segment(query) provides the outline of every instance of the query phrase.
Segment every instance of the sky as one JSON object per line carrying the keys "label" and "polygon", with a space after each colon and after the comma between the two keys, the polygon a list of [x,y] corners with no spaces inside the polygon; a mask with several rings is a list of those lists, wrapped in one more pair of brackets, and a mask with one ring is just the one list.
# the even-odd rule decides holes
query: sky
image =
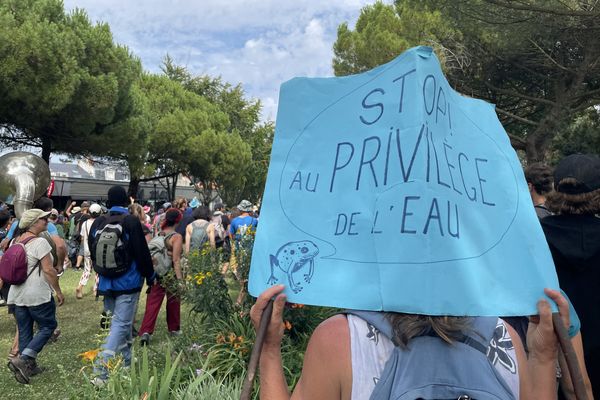
{"label": "sky", "polygon": [[375,0],[146,0],[64,0],[65,10],[80,8],[85,9],[93,22],[108,22],[116,42],[128,46],[133,53],[140,58],[145,69],[152,72],[160,72],[160,66],[165,55],[169,54],[176,64],[185,66],[194,74],[205,74],[222,77],[224,81],[234,84],[241,83],[248,97],[259,99],[263,104],[262,120],[276,119],[279,85],[295,76],[332,76],[333,45],[339,24],[346,21],[353,28],[362,7]]}

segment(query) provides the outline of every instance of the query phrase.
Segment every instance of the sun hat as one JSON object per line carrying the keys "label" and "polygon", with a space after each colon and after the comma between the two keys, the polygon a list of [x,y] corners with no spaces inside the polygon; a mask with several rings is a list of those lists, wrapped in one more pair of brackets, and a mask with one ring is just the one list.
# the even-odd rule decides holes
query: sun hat
{"label": "sun hat", "polygon": [[77,206],[71,209],[71,214],[75,214],[80,212],[81,211],[81,207]]}
{"label": "sun hat", "polygon": [[24,212],[21,217],[19,221],[19,228],[24,229],[28,228],[39,219],[48,216],[52,211],[44,211],[40,209],[29,209]]}
{"label": "sun hat", "polygon": [[[589,154],[574,154],[567,157],[560,161],[554,171],[555,191],[574,195],[588,193],[600,188],[600,157]],[[563,180],[570,178],[567,182]]]}
{"label": "sun hat", "polygon": [[251,212],[252,210],[252,203],[247,200],[242,200],[237,207],[238,209],[239,210],[243,212]]}

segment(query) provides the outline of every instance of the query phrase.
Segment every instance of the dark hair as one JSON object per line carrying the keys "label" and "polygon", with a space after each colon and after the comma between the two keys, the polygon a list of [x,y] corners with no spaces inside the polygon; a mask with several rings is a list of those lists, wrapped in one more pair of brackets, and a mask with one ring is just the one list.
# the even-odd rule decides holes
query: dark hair
{"label": "dark hair", "polygon": [[[557,214],[570,215],[592,215],[600,213],[600,189],[595,190],[590,192],[577,194],[570,194],[562,192],[554,191],[547,196],[546,205],[549,210]],[[577,181],[573,178],[565,178],[560,181],[560,185],[563,186],[576,185]]]}
{"label": "dark hair", "polygon": [[386,317],[392,326],[394,344],[403,348],[406,348],[410,340],[415,337],[433,334],[437,336],[447,343],[450,344],[462,337],[471,329],[472,320],[468,317],[434,316],[413,314],[397,313],[386,313]]}
{"label": "dark hair", "polygon": [[0,211],[0,228],[1,228],[5,227],[10,220],[11,218],[11,216],[9,212],[5,210],[1,210],[3,211]]}
{"label": "dark hair", "polygon": [[527,182],[532,184],[535,191],[540,195],[544,195],[552,191],[554,178],[553,177],[553,172],[552,168],[545,164],[541,163],[534,163],[525,168],[525,177]]}
{"label": "dark hair", "polygon": [[116,185],[111,187],[108,191],[107,206],[110,208],[115,206],[119,206],[126,207],[129,205],[129,199],[126,190],[121,186]]}
{"label": "dark hair", "polygon": [[214,207],[215,212],[216,211],[224,209],[223,208],[223,204],[221,203],[216,203]]}
{"label": "dark hair", "polygon": [[175,208],[170,208],[165,212],[165,216],[161,224],[161,229],[174,226],[181,221],[182,218],[182,214],[180,210]]}
{"label": "dark hair", "polygon": [[210,211],[208,207],[206,206],[199,206],[192,212],[192,216],[194,220],[201,219],[208,221],[210,220]]}
{"label": "dark hair", "polygon": [[53,207],[53,200],[47,197],[42,197],[37,200],[34,203],[32,208],[35,208],[40,209],[44,211],[51,211]]}

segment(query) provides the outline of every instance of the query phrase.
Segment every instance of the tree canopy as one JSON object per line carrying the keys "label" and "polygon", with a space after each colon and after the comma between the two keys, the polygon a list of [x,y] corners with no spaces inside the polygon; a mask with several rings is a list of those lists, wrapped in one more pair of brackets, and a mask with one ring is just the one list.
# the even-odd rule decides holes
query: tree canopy
{"label": "tree canopy", "polygon": [[544,160],[554,137],[582,112],[600,102],[600,9],[597,4],[575,0],[550,0],[542,3],[530,0],[516,2],[497,0],[397,0],[394,5],[376,4],[364,8],[353,31],[344,23],[338,28],[338,37],[334,47],[334,69],[337,75],[360,72],[392,59],[411,46],[425,44],[432,45],[437,51],[451,85],[460,92],[495,103],[500,118],[511,138],[511,142],[516,149],[525,151],[528,161]]}
{"label": "tree canopy", "polygon": [[102,134],[105,128],[128,116],[132,108],[131,87],[141,72],[141,64],[125,47],[114,44],[108,24],[92,24],[84,11],[78,10],[66,14],[61,0],[7,0],[0,3],[0,99],[0,126],[4,127],[0,139],[6,143],[28,144],[41,147],[43,157],[47,162],[52,151],[76,154],[90,150],[88,137]]}

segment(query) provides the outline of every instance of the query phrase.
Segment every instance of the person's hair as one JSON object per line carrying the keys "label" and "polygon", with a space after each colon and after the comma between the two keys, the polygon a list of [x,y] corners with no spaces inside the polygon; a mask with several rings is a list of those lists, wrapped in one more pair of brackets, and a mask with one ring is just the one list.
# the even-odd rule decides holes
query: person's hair
{"label": "person's hair", "polygon": [[223,204],[221,203],[216,203],[214,207],[214,210],[217,211],[223,210]]}
{"label": "person's hair", "polygon": [[4,228],[7,225],[11,218],[11,216],[9,212],[5,210],[1,210],[3,211],[0,211],[0,228]]}
{"label": "person's hair", "polygon": [[180,210],[175,208],[170,208],[165,212],[165,216],[162,221],[161,225],[161,229],[163,229],[177,225],[181,220],[182,218],[182,214]]}
{"label": "person's hair", "polygon": [[[570,215],[568,214],[581,215],[589,215],[600,214],[600,189],[598,189],[587,193],[575,194],[570,194],[562,192],[554,191],[549,194],[546,199],[546,205],[549,210],[557,214]],[[561,186],[567,186],[571,184],[575,185],[578,182],[573,178],[565,178],[560,181]]]}
{"label": "person's hair", "polygon": [[544,195],[552,191],[553,187],[553,172],[552,168],[545,164],[541,163],[535,163],[526,167],[524,172],[525,174],[526,181],[531,184],[536,192],[540,195]]}
{"label": "person's hair", "polygon": [[231,219],[233,219],[241,215],[242,213],[241,211],[236,208],[232,210],[231,211]]}
{"label": "person's hair", "polygon": [[139,219],[142,223],[146,223],[146,215],[141,205],[137,203],[134,203],[129,206],[129,212],[134,216]]}
{"label": "person's hair", "polygon": [[186,203],[187,205],[187,200],[183,197],[177,197],[173,203],[173,207],[179,209],[185,205]]}
{"label": "person's hair", "polygon": [[208,207],[206,206],[199,206],[192,212],[192,216],[194,220],[201,219],[208,221],[210,220],[210,211]]}
{"label": "person's hair", "polygon": [[44,211],[51,211],[53,207],[53,200],[47,197],[41,197],[35,201],[32,208],[35,208],[40,209]]}
{"label": "person's hair", "polygon": [[390,323],[392,327],[393,336],[392,340],[394,344],[403,348],[407,348],[410,340],[415,337],[434,334],[445,342],[450,344],[462,337],[470,331],[472,320],[467,317],[435,316],[399,313],[386,313],[386,317]]}

